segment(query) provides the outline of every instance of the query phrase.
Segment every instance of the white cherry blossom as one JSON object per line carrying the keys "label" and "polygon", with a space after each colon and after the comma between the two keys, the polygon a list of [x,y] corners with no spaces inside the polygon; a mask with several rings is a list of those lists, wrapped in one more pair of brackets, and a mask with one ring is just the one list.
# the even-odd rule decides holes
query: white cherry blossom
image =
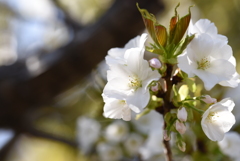
{"label": "white cherry blossom", "polygon": [[226,44],[228,40],[226,36],[218,34],[218,32],[217,28],[214,23],[213,24],[210,20],[206,19],[201,19],[199,20],[193,25],[192,21],[190,21],[188,30],[188,34],[191,35],[195,34],[196,38],[197,37],[202,34],[204,33],[209,35],[210,36],[214,39],[219,39],[225,41]]}
{"label": "white cherry blossom", "polygon": [[139,113],[143,108],[147,106],[150,98],[149,88],[149,84],[154,81],[158,81],[161,76],[157,70],[152,70],[149,66],[148,61],[144,60],[143,57],[144,50],[134,48],[127,50],[125,54],[128,54],[128,59],[127,57],[126,65],[117,65],[111,66],[109,71],[107,73],[107,78],[108,82],[105,87],[103,91],[103,95],[110,98],[114,98],[120,100],[124,100],[130,109],[137,113]]}
{"label": "white cherry blossom", "polygon": [[152,111],[136,120],[134,119],[131,121],[136,129],[140,132],[144,134],[147,134],[152,131],[159,130],[163,131],[164,121],[163,116],[154,110],[152,110]]}
{"label": "white cherry blossom", "polygon": [[152,156],[153,157],[157,155],[165,155],[166,150],[164,145],[163,142],[163,131],[162,129],[160,130],[155,130],[150,132],[146,141],[143,146],[139,149],[139,152],[143,160],[152,160]]}
{"label": "white cherry blossom", "polygon": [[124,141],[124,146],[127,152],[132,156],[136,155],[137,154],[140,147],[142,146],[144,138],[140,135],[136,133],[131,133],[127,138],[125,142]]}
{"label": "white cherry blossom", "polygon": [[[214,23],[207,19],[200,19],[193,25],[192,21],[190,21],[190,22],[188,30],[188,34],[191,35],[195,34],[195,37],[197,37],[203,34],[205,34],[209,35],[212,39],[216,41],[221,41],[224,45],[224,43],[227,44],[228,42],[228,40],[226,36],[219,34],[218,33],[217,28]],[[231,87],[234,88],[238,86],[238,83],[240,83],[240,77],[238,73],[236,72],[227,80],[221,81],[219,84],[223,86]],[[236,68],[236,61],[234,57],[232,55],[228,61],[231,62]]]}
{"label": "white cherry blossom", "polygon": [[104,107],[104,111],[103,115],[107,118],[118,119],[122,119],[126,121],[130,121],[131,119],[131,108],[127,105],[125,100],[123,100],[112,98],[104,97],[104,101],[105,103]]}
{"label": "white cherry blossom", "polygon": [[226,81],[232,80],[235,73],[236,73],[235,64],[232,60],[235,59],[232,54],[232,50],[231,47],[221,40],[214,39],[207,34],[204,33],[193,39],[189,45],[188,45],[186,50],[182,54],[178,56],[178,65],[181,70],[187,73],[189,77],[197,76],[204,82],[204,86],[206,90],[210,90],[212,88],[217,84],[221,82]]}
{"label": "white cherry blossom", "polygon": [[224,154],[229,156],[233,159],[240,158],[240,147],[239,149],[240,141],[240,135],[236,132],[231,131],[231,132],[226,133],[224,138],[223,140],[218,142],[218,144],[221,150]]}
{"label": "white cherry blossom", "polygon": [[110,66],[117,64],[125,64],[128,56],[126,53],[127,50],[135,48],[141,50],[145,50],[145,48],[144,44],[146,40],[148,35],[145,33],[144,33],[140,36],[138,36],[130,40],[124,47],[125,48],[113,48],[108,51],[108,54],[105,59],[106,59],[106,63]]}
{"label": "white cherry blossom", "polygon": [[113,142],[117,143],[118,142],[123,141],[127,136],[129,131],[128,126],[124,121],[118,120],[116,121],[115,121],[106,127],[105,134],[105,138],[110,141]]}
{"label": "white cherry blossom", "polygon": [[233,109],[235,105],[233,101],[229,98],[228,98],[223,99],[223,100],[212,105],[205,111],[202,117],[201,124],[202,128],[204,132],[210,140],[215,141],[220,141],[224,138],[224,134],[229,131],[231,127],[235,124],[235,118],[233,114],[231,112]]}
{"label": "white cherry blossom", "polygon": [[94,119],[88,117],[82,116],[83,117],[79,117],[77,121],[77,132],[78,130],[77,136],[80,147],[82,152],[84,153],[88,153],[91,149],[93,145],[97,140],[99,138],[100,134],[101,125]]}
{"label": "white cherry blossom", "polygon": [[120,147],[109,143],[99,143],[96,148],[101,161],[116,161],[121,160],[122,156],[123,156],[122,151]]}

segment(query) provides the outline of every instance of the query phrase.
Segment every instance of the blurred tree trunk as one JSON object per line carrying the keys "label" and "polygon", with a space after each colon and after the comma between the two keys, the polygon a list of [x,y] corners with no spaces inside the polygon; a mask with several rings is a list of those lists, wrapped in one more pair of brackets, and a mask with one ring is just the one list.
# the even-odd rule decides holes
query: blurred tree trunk
{"label": "blurred tree trunk", "polygon": [[41,74],[35,77],[29,77],[28,71],[24,64],[17,63],[10,66],[0,68],[0,127],[10,127],[18,131],[24,131],[26,126],[28,126],[25,118],[28,117],[29,112],[44,105],[50,105],[55,97],[65,90],[79,83],[83,78],[87,76],[98,63],[103,60],[109,49],[113,47],[121,47],[129,40],[137,35],[144,30],[144,25],[140,14],[136,7],[136,3],[139,3],[139,7],[148,9],[151,13],[155,14],[163,10],[163,6],[160,0],[116,0],[110,9],[93,25],[79,28],[76,32],[72,41],[68,45],[64,46],[53,52],[44,55],[41,61],[47,64],[47,69]]}

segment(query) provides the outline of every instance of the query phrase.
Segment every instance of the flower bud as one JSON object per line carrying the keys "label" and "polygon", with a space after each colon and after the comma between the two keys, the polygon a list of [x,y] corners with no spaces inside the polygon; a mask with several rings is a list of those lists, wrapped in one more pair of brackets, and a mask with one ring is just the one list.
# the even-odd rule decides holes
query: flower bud
{"label": "flower bud", "polygon": [[165,141],[169,141],[171,139],[170,135],[168,135],[166,130],[164,130],[164,139]]}
{"label": "flower bud", "polygon": [[151,90],[154,92],[157,92],[158,90],[158,83],[155,84],[157,85],[151,86]]}
{"label": "flower bud", "polygon": [[183,152],[185,152],[186,148],[186,143],[182,141],[178,143],[178,147],[180,151],[181,150]]}
{"label": "flower bud", "polygon": [[160,69],[162,65],[160,61],[156,58],[151,58],[153,59],[149,60],[149,63],[151,67],[159,69],[159,67]]}
{"label": "flower bud", "polygon": [[176,124],[176,129],[180,134],[184,134],[186,130],[186,126],[183,124],[185,123],[179,122],[177,119]]}
{"label": "flower bud", "polygon": [[203,96],[206,97],[201,100],[208,104],[213,104],[217,102],[217,100],[216,99],[211,97],[212,96],[207,95]]}
{"label": "flower bud", "polygon": [[186,107],[182,107],[180,110],[178,109],[177,117],[180,121],[185,122],[186,122],[187,118],[187,114],[188,114],[185,108]]}

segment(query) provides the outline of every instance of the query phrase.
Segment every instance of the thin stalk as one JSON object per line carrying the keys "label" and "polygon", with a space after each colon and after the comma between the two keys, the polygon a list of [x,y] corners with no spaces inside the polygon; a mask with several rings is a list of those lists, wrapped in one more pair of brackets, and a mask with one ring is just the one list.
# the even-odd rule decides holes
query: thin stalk
{"label": "thin stalk", "polygon": [[[169,112],[172,108],[171,100],[170,100],[172,89],[173,84],[171,80],[172,74],[173,66],[169,64],[165,64],[167,65],[167,70],[165,78],[166,83],[167,87],[167,90],[165,95],[163,99],[164,99],[164,107],[163,105],[164,111],[163,116],[165,116],[165,114]],[[167,155],[167,161],[172,161],[172,153],[171,148],[169,142],[169,141],[164,140],[163,142],[165,146],[167,152],[166,157]],[[166,122],[163,124],[165,125],[164,130],[166,127]]]}
{"label": "thin stalk", "polygon": [[195,107],[188,104],[184,104],[186,107],[191,108],[200,113],[203,114],[205,111],[195,108]]}

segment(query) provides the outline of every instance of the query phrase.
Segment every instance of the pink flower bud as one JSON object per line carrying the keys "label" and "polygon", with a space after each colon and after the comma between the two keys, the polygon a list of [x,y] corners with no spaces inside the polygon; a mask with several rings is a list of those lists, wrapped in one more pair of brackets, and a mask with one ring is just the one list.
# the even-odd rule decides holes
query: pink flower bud
{"label": "pink flower bud", "polygon": [[176,129],[180,134],[184,134],[186,130],[186,126],[183,124],[185,123],[179,122],[177,119],[176,124]]}
{"label": "pink flower bud", "polygon": [[165,141],[169,141],[171,139],[170,135],[168,135],[166,130],[164,130],[164,139]]}
{"label": "pink flower bud", "polygon": [[217,100],[216,99],[211,97],[212,96],[207,95],[203,96],[206,97],[201,100],[208,104],[212,104],[217,102]]}
{"label": "pink flower bud", "polygon": [[185,152],[186,148],[186,143],[185,142],[182,142],[178,143],[178,147],[180,151],[181,150],[183,152]]}
{"label": "pink flower bud", "polygon": [[159,67],[160,69],[162,65],[160,61],[156,58],[151,58],[153,59],[149,60],[149,63],[151,67],[159,69]]}
{"label": "pink flower bud", "polygon": [[151,90],[154,92],[157,92],[158,90],[158,83],[155,84],[157,85],[151,86]]}
{"label": "pink flower bud", "polygon": [[178,109],[177,117],[180,121],[185,122],[186,122],[187,118],[187,114],[188,114],[185,108],[186,107],[182,107],[180,110]]}

